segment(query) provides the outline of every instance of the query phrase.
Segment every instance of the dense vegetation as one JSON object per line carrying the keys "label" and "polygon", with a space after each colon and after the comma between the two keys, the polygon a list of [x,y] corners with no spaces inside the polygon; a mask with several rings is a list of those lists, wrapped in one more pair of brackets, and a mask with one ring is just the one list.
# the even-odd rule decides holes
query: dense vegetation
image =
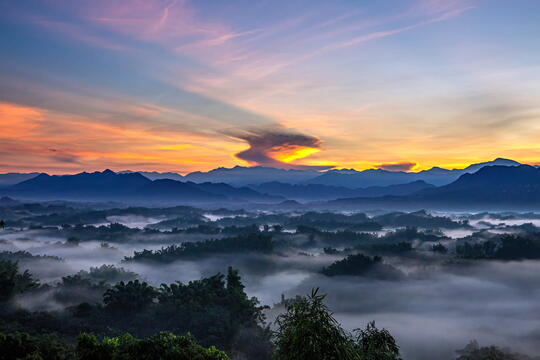
{"label": "dense vegetation", "polygon": [[[301,281],[302,288],[319,286],[342,295],[334,284],[367,289],[368,301],[376,302],[383,286],[385,296],[389,287],[409,289],[412,284],[421,288],[420,282],[441,281],[438,271],[441,267],[446,274],[462,276],[475,268],[497,267],[509,260],[540,259],[540,238],[537,227],[529,223],[509,225],[493,223],[483,218],[516,219],[512,214],[452,217],[436,216],[423,212],[374,215],[321,212],[285,212],[195,209],[190,207],[99,209],[52,204],[22,204],[0,207],[0,216],[6,216],[0,246],[0,340],[8,355],[0,358],[47,359],[94,359],[154,358],[245,359],[327,359],[394,360],[400,358],[400,350],[391,334],[372,323],[359,325],[362,329],[349,333],[342,329],[324,304],[324,297],[315,292],[306,298],[291,292],[292,298],[275,305],[269,314],[284,310],[272,331],[264,316],[267,310],[257,299],[248,297],[236,268],[241,269],[254,293],[283,291],[278,287],[290,274],[309,274],[309,279]],[[473,342],[457,354],[458,360],[523,360],[529,358],[495,346],[482,347]],[[148,226],[143,218],[138,228],[129,223],[132,216],[153,216]],[[84,266],[75,267],[71,254],[84,258],[88,250],[89,260],[83,259]],[[367,313],[365,301],[349,307]],[[188,282],[173,282],[178,279],[200,279]],[[226,274],[215,273],[230,266]],[[390,285],[383,280],[398,280]],[[105,261],[118,265],[101,265]],[[537,214],[527,214],[532,220]],[[489,274],[490,281],[497,276]]]}
{"label": "dense vegetation", "polygon": [[220,274],[185,284],[175,283],[155,288],[140,280],[122,281],[110,287],[102,281],[98,285],[89,280],[90,273],[112,272],[110,268],[97,268],[87,274],[65,277],[57,288],[52,289],[57,299],[69,303],[73,298],[65,300],[71,289],[72,294],[87,294],[93,291],[102,293],[102,302],[96,303],[82,302],[58,312],[32,312],[19,309],[11,302],[17,294],[31,291],[34,295],[51,292],[51,286],[40,287],[28,272],[19,273],[16,262],[0,261],[0,288],[2,307],[0,311],[0,331],[22,330],[31,333],[39,329],[39,332],[54,332],[68,339],[82,332],[87,331],[106,336],[113,336],[127,332],[139,336],[148,336],[163,331],[168,331],[177,334],[191,333],[206,346],[214,345],[230,353],[238,353],[248,357],[269,358],[271,350],[270,333],[264,322],[264,316],[256,298],[248,298],[244,291],[244,286],[237,271],[229,267],[227,276]]}
{"label": "dense vegetation", "polygon": [[540,238],[538,233],[525,236],[509,235],[504,235],[497,239],[484,241],[476,243],[465,242],[465,243],[456,247],[456,253],[463,258],[472,259],[488,259],[509,260],[540,259]]}
{"label": "dense vegetation", "polygon": [[129,334],[111,338],[105,338],[100,342],[93,334],[81,333],[78,337],[76,345],[62,341],[53,335],[31,336],[26,333],[16,332],[8,334],[0,333],[0,360],[11,360],[15,359],[36,360],[112,360],[127,359],[162,360],[226,360],[230,359],[225,353],[213,347],[205,348],[199,345],[193,336],[189,335],[181,336],[163,332],[141,339],[136,338]]}
{"label": "dense vegetation", "polygon": [[274,245],[271,236],[264,234],[251,234],[219,239],[212,239],[200,242],[185,242],[178,245],[174,244],[170,246],[154,251],[149,250],[135,251],[133,257],[126,257],[125,261],[138,261],[149,260],[163,262],[171,262],[179,259],[199,257],[214,253],[227,253],[250,252],[269,253],[273,251]]}
{"label": "dense vegetation", "polygon": [[370,323],[365,330],[358,330],[355,337],[345,332],[340,326],[324,303],[325,295],[319,295],[316,288],[309,296],[300,298],[289,303],[285,313],[279,316],[276,321],[277,326],[275,360],[356,360],[399,360],[399,348],[390,333],[384,329],[380,330],[376,328],[374,323]]}
{"label": "dense vegetation", "polygon": [[442,228],[451,229],[467,227],[469,226],[467,221],[455,221],[447,217],[439,216],[433,216],[422,210],[417,212],[410,213],[396,212],[377,216],[373,218],[373,221],[380,223],[384,226],[397,227],[416,227],[430,229],[438,229]]}
{"label": "dense vegetation", "polygon": [[8,260],[0,260],[0,304],[11,299],[15,295],[35,288],[39,286],[39,283],[33,279],[32,275],[26,270],[20,274],[17,262],[15,262]]}
{"label": "dense vegetation", "polygon": [[381,257],[377,256],[372,257],[361,254],[348,255],[345,259],[343,259],[335,262],[329,266],[322,269],[321,273],[328,276],[348,275],[359,276],[372,275],[370,276],[386,279],[397,279],[401,277],[402,273],[392,266],[383,263],[383,259]]}

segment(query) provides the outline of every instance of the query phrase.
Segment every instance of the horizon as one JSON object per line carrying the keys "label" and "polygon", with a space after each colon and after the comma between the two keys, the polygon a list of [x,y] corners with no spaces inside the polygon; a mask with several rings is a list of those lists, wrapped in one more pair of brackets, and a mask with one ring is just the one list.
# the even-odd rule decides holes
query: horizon
{"label": "horizon", "polygon": [[389,1],[384,3],[340,1],[330,4],[300,0],[292,2],[225,2],[156,0],[112,3],[102,0],[81,3],[35,0],[3,3],[0,16],[3,35],[0,65],[0,119],[5,126],[0,134],[0,172],[26,172],[69,173],[106,168],[185,173],[238,165],[304,169],[352,168],[358,170],[378,168],[416,172],[434,167],[457,168],[491,159],[493,154],[525,163],[538,164],[540,157],[538,118],[540,114],[538,21],[531,14],[539,13],[540,5],[532,1],[434,0]]}
{"label": "horizon", "polygon": [[[298,169],[284,168],[261,165],[246,166],[236,165],[229,167],[218,167],[203,171],[197,170],[190,172],[177,171],[173,170],[169,171],[147,170],[118,169],[114,169],[107,167],[99,169],[85,170],[84,169],[74,172],[50,172],[44,171],[22,172],[10,171],[12,172],[0,172],[0,175],[7,174],[27,174],[32,173],[54,175],[73,175],[81,173],[92,173],[96,172],[101,173],[109,170],[117,174],[126,172],[137,173],[154,173],[161,174],[170,173],[185,176],[192,173],[199,172],[205,173],[215,170],[231,170],[235,168],[267,168],[281,170],[311,170],[323,174],[326,172],[334,170],[348,170],[360,172],[368,170],[381,170],[389,172],[418,173],[436,168],[440,168],[446,170],[464,170],[469,166],[501,160],[506,161],[516,161],[512,159],[498,157],[491,160],[487,160],[476,163],[467,164],[462,167],[450,168],[445,168],[436,166],[426,169],[418,170],[411,169],[407,170],[395,169],[396,170],[373,167],[360,170],[350,168],[338,167],[326,169]],[[538,164],[531,164],[520,162],[520,165],[539,166]]]}

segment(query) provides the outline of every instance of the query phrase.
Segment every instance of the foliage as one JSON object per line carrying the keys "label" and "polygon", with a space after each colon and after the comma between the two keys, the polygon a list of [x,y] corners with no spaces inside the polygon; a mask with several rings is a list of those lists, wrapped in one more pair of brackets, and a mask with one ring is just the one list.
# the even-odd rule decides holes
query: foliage
{"label": "foliage", "polygon": [[73,348],[68,344],[60,342],[58,338],[52,335],[36,336],[31,336],[26,333],[15,332],[10,334],[0,333],[0,360],[26,359],[61,360],[68,360],[75,359]]}
{"label": "foliage", "polygon": [[19,272],[18,263],[8,260],[0,260],[0,302],[8,301],[15,295],[39,286],[39,283],[33,279],[32,275],[26,270],[22,273]]}
{"label": "foliage", "polygon": [[323,250],[324,254],[329,255],[336,255],[340,253],[340,251],[332,247],[324,247]]}
{"label": "foliage", "polygon": [[397,212],[376,216],[373,220],[385,226],[392,227],[418,227],[430,229],[434,229],[443,228],[452,229],[464,227],[468,227],[469,226],[467,221],[455,221],[447,217],[429,215],[425,210],[415,212],[407,213]]}
{"label": "foliage", "polygon": [[384,244],[375,244],[371,245],[370,250],[383,253],[387,253],[398,254],[413,251],[413,248],[410,242],[398,242],[400,243]]}
{"label": "foliage", "polygon": [[275,334],[276,349],[274,355],[274,360],[347,360],[351,359],[360,360],[400,360],[399,348],[391,334],[385,329],[380,330],[376,328],[375,322],[370,322],[365,329],[356,329],[357,337],[354,339],[342,329],[337,321],[333,318],[332,314],[324,303],[325,295],[318,295],[318,289],[314,289],[311,294],[306,297],[297,297],[289,302],[282,296],[281,304],[286,306],[286,312],[278,316],[276,320],[277,330]]}
{"label": "foliage", "polygon": [[[249,342],[259,344],[257,351],[261,351],[268,355],[270,351],[268,330],[262,327],[264,320],[263,309],[256,298],[248,298],[244,291],[244,286],[236,269],[229,268],[225,283],[225,275],[219,274],[185,284],[179,283],[161,286],[158,305],[155,316],[160,322],[162,327],[171,331],[181,333],[189,331],[199,338],[204,337],[205,341],[219,346],[227,350],[245,347],[238,343],[238,336],[246,329],[250,329]],[[254,353],[252,357],[262,356]]]}
{"label": "foliage", "polygon": [[458,356],[456,360],[524,360],[526,357],[511,353],[510,351],[504,350],[494,346],[484,347],[480,347],[477,341],[471,341],[465,348],[457,351]]}
{"label": "foliage", "polygon": [[314,289],[310,295],[299,300],[288,304],[285,313],[278,316],[276,320],[277,330],[275,336],[276,349],[274,355],[274,360],[360,360],[361,358],[352,340],[339,325],[323,302],[325,295],[318,295],[318,289]]}
{"label": "foliage", "polygon": [[303,225],[298,225],[296,229],[296,233],[301,234],[307,234],[317,238],[317,240],[324,244],[335,246],[346,245],[344,246],[353,245],[357,245],[361,243],[367,243],[377,241],[378,237],[370,233],[360,232],[356,232],[349,230],[327,231],[323,231],[316,228]]}
{"label": "foliage", "polygon": [[64,305],[76,305],[83,302],[96,303],[100,303],[104,292],[107,290],[108,286],[105,282],[94,283],[88,278],[78,274],[62,277],[62,281],[58,284],[54,290],[54,299]]}
{"label": "foliage", "polygon": [[434,231],[420,231],[415,227],[409,227],[401,229],[389,232],[379,239],[382,242],[394,243],[399,242],[410,242],[416,240],[424,241],[429,242],[438,242],[446,238],[442,233]]}
{"label": "foliage", "polygon": [[362,360],[400,360],[399,348],[389,331],[385,329],[377,329],[374,321],[369,323],[368,322],[366,329],[356,329],[357,334],[356,345],[361,353],[362,355]]}
{"label": "foliage", "polygon": [[93,335],[85,333],[79,335],[76,347],[67,342],[60,341],[56,336],[48,335],[32,336],[26,333],[15,332],[8,334],[0,333],[0,360],[26,359],[41,360],[180,360],[228,360],[229,358],[224,352],[213,347],[205,348],[198,344],[192,335],[178,336],[171,333],[162,332],[143,339],[138,339],[129,334],[111,338],[104,338],[101,342]]}
{"label": "foliage", "polygon": [[63,259],[59,257],[50,255],[34,255],[26,251],[17,251],[13,252],[11,251],[0,251],[0,260],[10,260],[15,261],[26,260],[41,259],[59,261],[63,261]]}
{"label": "foliage", "polygon": [[114,313],[120,313],[127,314],[141,310],[153,303],[158,294],[157,290],[145,282],[139,282],[139,280],[134,280],[126,283],[122,281],[106,291],[103,296],[103,301],[106,306],[106,308]]}
{"label": "foliage", "polygon": [[[111,288],[102,281],[98,283],[79,274],[64,277],[59,285],[53,286],[47,285],[37,290],[46,293],[52,290],[56,300],[65,305],[75,305],[65,311],[51,312],[32,312],[16,308],[0,307],[0,331],[13,331],[18,329],[25,331],[56,332],[67,338],[75,336],[81,332],[92,332],[103,335],[114,336],[128,331],[136,336],[147,336],[162,331],[168,331],[178,334],[193,333],[204,346],[214,345],[241,358],[269,359],[272,351],[271,334],[264,321],[263,308],[256,298],[248,298],[244,290],[244,286],[237,270],[229,267],[227,276],[220,274],[183,284],[179,282],[162,286],[158,289],[138,280],[118,283]],[[102,294],[104,306],[97,302]]]}
{"label": "foliage", "polygon": [[540,239],[537,234],[525,237],[514,235],[502,235],[499,240],[489,240],[478,243],[472,243],[466,242],[456,247],[456,252],[459,257],[470,259],[488,259],[509,260],[540,259]]}
{"label": "foliage", "polygon": [[446,254],[448,252],[448,248],[446,248],[443,244],[439,243],[432,245],[432,251],[435,252],[443,254]]}
{"label": "foliage", "polygon": [[162,332],[143,339],[138,339],[129,334],[118,337],[110,338],[105,338],[101,343],[95,336],[88,334],[82,334],[78,336],[77,353],[79,360],[194,360],[228,360],[229,358],[225,353],[213,347],[205,348],[199,345],[193,336],[189,335],[182,336],[178,336],[171,333]]}
{"label": "foliage", "polygon": [[139,275],[131,271],[126,270],[121,267],[117,267],[113,265],[108,265],[104,264],[98,267],[91,267],[89,271],[80,270],[77,274],[83,278],[88,279],[95,283],[99,283],[103,282],[108,283],[116,283],[120,281],[126,281],[135,280]]}
{"label": "foliage", "polygon": [[355,276],[372,276],[387,279],[395,279],[401,277],[402,273],[398,270],[390,265],[383,263],[383,259],[379,256],[372,257],[361,254],[354,254],[333,263],[330,266],[322,268],[321,273],[327,276],[352,275]]}
{"label": "foliage", "polygon": [[269,253],[273,251],[274,245],[270,235],[249,233],[251,234],[219,239],[214,239],[198,242],[185,242],[178,245],[174,244],[159,250],[151,251],[152,250],[135,251],[133,257],[126,257],[124,261],[143,260],[150,260],[162,262],[172,262],[179,259],[198,257],[208,254],[215,253],[261,252],[262,253]]}

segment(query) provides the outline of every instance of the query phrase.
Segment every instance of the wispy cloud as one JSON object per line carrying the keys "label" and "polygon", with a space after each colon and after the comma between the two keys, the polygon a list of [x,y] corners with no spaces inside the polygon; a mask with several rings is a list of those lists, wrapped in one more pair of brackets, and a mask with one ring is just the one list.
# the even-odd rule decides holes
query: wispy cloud
{"label": "wispy cloud", "polygon": [[92,30],[79,25],[63,21],[53,20],[41,18],[35,18],[34,23],[46,29],[57,33],[76,41],[85,43],[88,45],[95,47],[118,51],[124,51],[130,48],[124,43],[112,40],[103,34],[99,34]]}
{"label": "wispy cloud", "polygon": [[393,163],[379,164],[375,166],[379,169],[390,171],[409,171],[414,169],[417,165],[416,163],[412,162],[401,162],[397,163]]}
{"label": "wispy cloud", "polygon": [[80,115],[68,114],[36,108],[7,103],[0,103],[0,121],[6,125],[0,135],[0,152],[4,169],[9,169],[24,165],[26,170],[37,171],[76,171],[88,169],[100,169],[106,164],[118,170],[129,167],[135,162],[147,169],[159,170],[164,169],[183,172],[202,168],[213,169],[215,162],[233,165],[235,160],[227,155],[231,151],[239,151],[242,146],[215,134],[213,139],[209,140],[211,135],[204,136],[170,128],[160,128],[151,123],[131,123],[115,124],[97,121],[95,117],[87,117]]}

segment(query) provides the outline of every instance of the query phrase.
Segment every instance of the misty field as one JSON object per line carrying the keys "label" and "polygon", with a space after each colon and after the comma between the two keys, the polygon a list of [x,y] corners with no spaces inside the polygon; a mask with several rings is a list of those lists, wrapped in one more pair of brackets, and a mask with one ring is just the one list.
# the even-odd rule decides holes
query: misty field
{"label": "misty field", "polygon": [[[20,274],[26,269],[36,283],[9,295],[0,330],[16,329],[34,332],[36,325],[69,339],[82,330],[111,336],[126,331],[142,337],[161,330],[190,331],[204,346],[217,345],[236,357],[261,358],[270,357],[275,320],[288,304],[318,288],[326,296],[325,303],[345,330],[350,333],[374,320],[377,327],[387,329],[395,338],[404,359],[451,359],[473,339],[483,346],[494,345],[525,354],[537,354],[540,350],[538,319],[530,314],[540,313],[538,274],[540,254],[539,216],[533,213],[455,213],[401,212],[343,213],[255,211],[218,209],[211,210],[182,206],[166,208],[118,208],[95,205],[74,206],[68,203],[17,204],[1,207],[6,227],[0,231],[0,260],[17,262]],[[167,308],[151,310],[152,302],[131,308],[131,315],[103,313],[109,306],[106,294],[120,284],[145,284],[160,299],[177,286],[210,286],[208,282],[230,281],[230,266],[238,274],[253,310],[263,318],[229,325],[213,322],[227,316],[222,303],[208,314],[189,307],[175,320],[165,319]],[[47,314],[45,319],[29,321],[38,314]],[[147,321],[145,328],[138,327],[141,321]]]}

